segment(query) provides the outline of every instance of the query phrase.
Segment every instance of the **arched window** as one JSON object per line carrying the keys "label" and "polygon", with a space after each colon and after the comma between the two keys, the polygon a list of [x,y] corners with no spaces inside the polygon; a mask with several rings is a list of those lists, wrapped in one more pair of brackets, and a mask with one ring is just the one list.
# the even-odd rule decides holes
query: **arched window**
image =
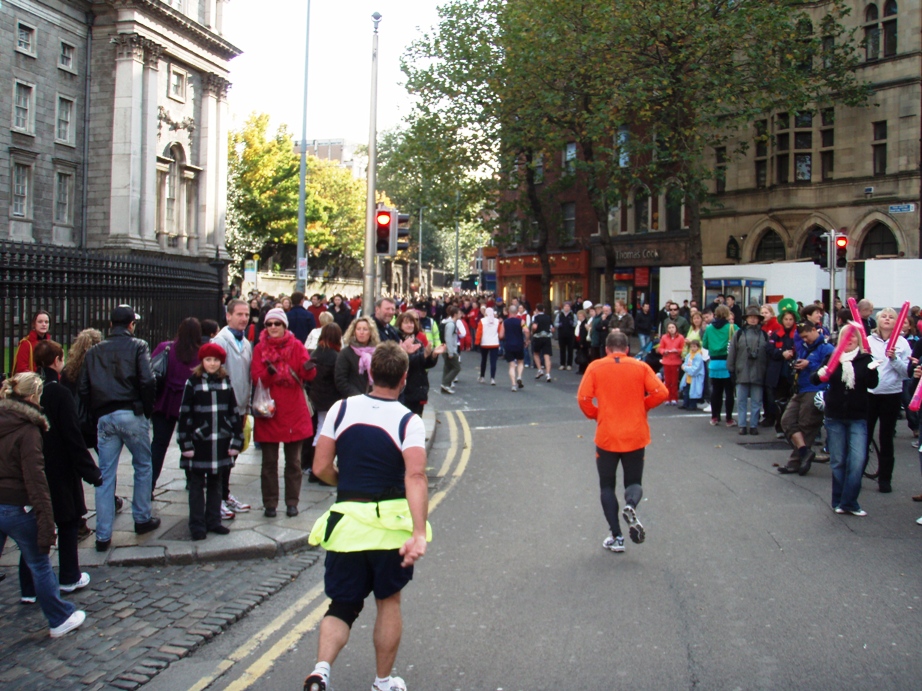
{"label": "arched window", "polygon": [[881,256],[894,256],[899,254],[899,248],[895,236],[889,227],[882,223],[877,223],[866,234],[857,257],[861,259],[871,259]]}
{"label": "arched window", "polygon": [[684,225],[684,191],[676,185],[669,185],[666,190],[665,197],[666,231],[674,231],[681,230]]}
{"label": "arched window", "polygon": [[758,262],[773,261],[782,261],[786,258],[786,254],[783,239],[773,229],[768,229],[761,238],[755,252],[754,261]]}
{"label": "arched window", "polygon": [[177,145],[170,148],[170,155],[171,161],[166,181],[165,207],[166,219],[165,217],[166,232],[170,235],[177,235],[179,231],[180,210],[177,208],[181,183],[181,165],[185,162],[182,148]]}
{"label": "arched window", "polygon": [[882,24],[883,42],[883,51],[884,57],[888,57],[896,55],[897,51],[897,21],[896,17],[897,11],[897,5],[896,0],[887,0],[884,6],[884,19]]}
{"label": "arched window", "polygon": [[650,195],[649,191],[646,187],[642,187],[635,192],[634,201],[634,232],[639,234],[644,233],[648,233],[650,229]]}
{"label": "arched window", "polygon": [[880,28],[878,22],[879,15],[877,6],[872,4],[867,7],[865,14],[865,19],[866,25],[864,29],[865,41],[866,61],[878,60],[880,56]]}

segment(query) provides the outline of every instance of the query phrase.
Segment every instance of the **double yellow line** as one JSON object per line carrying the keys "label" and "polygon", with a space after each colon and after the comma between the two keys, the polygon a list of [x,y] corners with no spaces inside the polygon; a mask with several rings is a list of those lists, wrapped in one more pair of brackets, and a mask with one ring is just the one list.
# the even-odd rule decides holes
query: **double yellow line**
{"label": "double yellow line", "polygon": [[[307,633],[319,624],[329,605],[329,600],[323,596],[323,583],[321,582],[309,590],[290,607],[216,665],[214,670],[189,687],[191,691],[204,691],[236,665],[249,657],[266,642],[304,611],[310,609],[309,613],[290,628],[288,632],[249,665],[243,673],[226,687],[228,691],[242,691],[250,688],[269,671],[275,662]],[[450,438],[450,445],[437,475],[443,479],[444,486],[429,498],[429,511],[430,515],[447,495],[465,472],[470,456],[472,444],[471,431],[463,411],[441,413],[448,423]]]}

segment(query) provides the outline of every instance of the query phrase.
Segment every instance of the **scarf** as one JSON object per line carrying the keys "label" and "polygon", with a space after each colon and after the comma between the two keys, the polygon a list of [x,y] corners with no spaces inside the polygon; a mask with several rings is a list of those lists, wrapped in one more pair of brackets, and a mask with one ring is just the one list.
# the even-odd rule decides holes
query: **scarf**
{"label": "scarf", "polygon": [[351,347],[355,353],[359,356],[359,374],[367,374],[369,380],[371,383],[372,379],[370,370],[372,357],[375,347],[371,346],[365,346],[365,347],[353,345]]}
{"label": "scarf", "polygon": [[855,374],[854,367],[852,362],[861,351],[860,347],[848,352],[842,353],[840,357],[841,379],[845,385],[846,389],[855,389]]}
{"label": "scarf", "polygon": [[244,330],[237,330],[232,328],[228,326],[227,328],[238,341],[242,341],[244,337]]}
{"label": "scarf", "polygon": [[718,330],[723,328],[728,322],[726,319],[716,318],[711,322],[711,326]]}

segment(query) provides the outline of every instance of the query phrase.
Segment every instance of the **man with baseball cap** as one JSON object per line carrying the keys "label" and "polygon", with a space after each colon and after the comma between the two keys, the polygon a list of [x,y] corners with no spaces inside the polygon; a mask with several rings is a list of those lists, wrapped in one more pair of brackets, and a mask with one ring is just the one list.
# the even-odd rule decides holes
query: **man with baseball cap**
{"label": "man with baseball cap", "polygon": [[152,412],[156,393],[156,383],[151,368],[149,348],[146,342],[134,337],[135,324],[140,317],[130,305],[119,305],[111,311],[109,336],[87,352],[79,383],[79,394],[97,423],[99,464],[103,479],[102,485],[96,488],[96,549],[102,553],[110,548],[115,511],[115,492],[118,461],[124,445],[131,451],[134,473],[132,511],[136,533],[143,534],[159,528],[160,519],[151,517],[152,468],[149,418]]}

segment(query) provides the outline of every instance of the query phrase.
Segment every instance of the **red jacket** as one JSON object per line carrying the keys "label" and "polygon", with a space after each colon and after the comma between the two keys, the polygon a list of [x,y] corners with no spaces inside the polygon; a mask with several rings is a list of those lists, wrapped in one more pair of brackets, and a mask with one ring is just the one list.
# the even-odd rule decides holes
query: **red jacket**
{"label": "red jacket", "polygon": [[[310,438],[313,434],[313,428],[302,384],[314,379],[316,372],[311,363],[309,370],[304,367],[309,363],[310,357],[303,343],[299,342],[288,330],[283,337],[272,339],[268,338],[268,331],[264,330],[260,335],[259,343],[254,348],[251,375],[254,388],[259,380],[267,387],[276,405],[276,412],[272,418],[255,417],[254,440],[261,443],[288,443]],[[269,364],[277,371],[270,375]]]}
{"label": "red jacket", "polygon": [[16,356],[13,374],[32,372],[37,372],[38,367],[34,364],[33,353],[34,348],[41,340],[33,328],[26,337],[20,341]]}
{"label": "red jacket", "polygon": [[[684,337],[678,333],[674,338],[667,333],[662,336],[658,347],[658,351],[662,356],[661,364],[665,366],[679,366],[683,362],[681,353],[684,347],[685,341]],[[667,349],[668,350],[677,352],[672,352],[666,353]]]}

